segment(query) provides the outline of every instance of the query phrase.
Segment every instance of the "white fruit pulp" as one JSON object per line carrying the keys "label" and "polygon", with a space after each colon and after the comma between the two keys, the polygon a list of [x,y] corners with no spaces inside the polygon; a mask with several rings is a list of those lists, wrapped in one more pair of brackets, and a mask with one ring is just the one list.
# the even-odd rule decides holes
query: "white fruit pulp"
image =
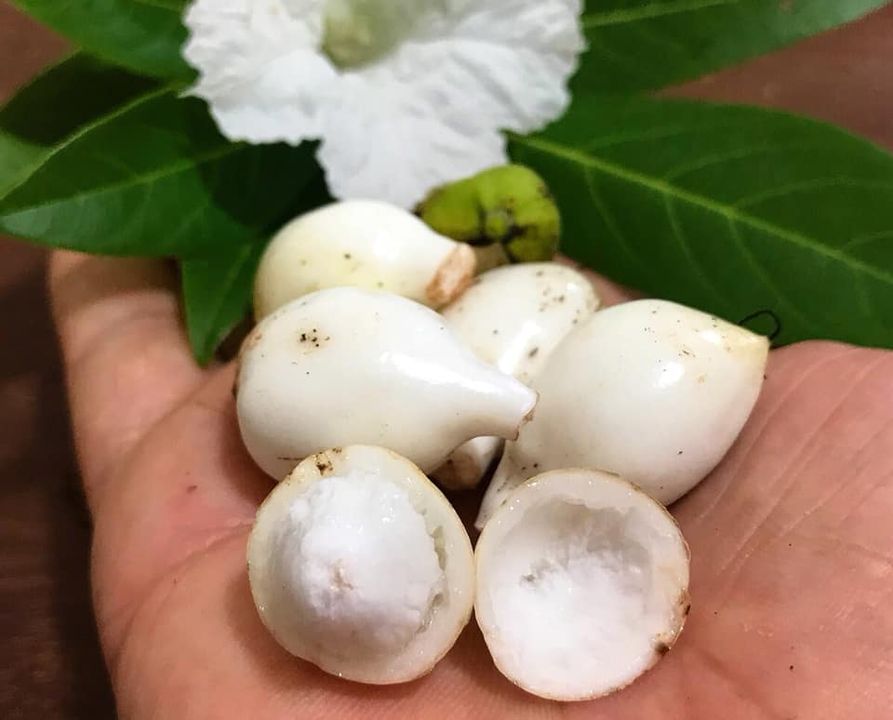
{"label": "white fruit pulp", "polygon": [[486,527],[477,546],[477,618],[495,662],[506,676],[533,694],[560,700],[582,700],[606,694],[625,686],[654,664],[675,641],[687,613],[688,550],[677,526],[663,508],[624,480],[596,471],[571,470],[546,473],[517,490]]}
{"label": "white fruit pulp", "polygon": [[294,618],[307,638],[314,638],[332,655],[393,652],[407,645],[427,624],[445,581],[433,538],[429,534],[423,517],[413,506],[406,491],[391,481],[371,474],[366,477],[325,477],[291,503],[287,521],[277,533],[275,555],[282,559],[281,576],[294,607]]}

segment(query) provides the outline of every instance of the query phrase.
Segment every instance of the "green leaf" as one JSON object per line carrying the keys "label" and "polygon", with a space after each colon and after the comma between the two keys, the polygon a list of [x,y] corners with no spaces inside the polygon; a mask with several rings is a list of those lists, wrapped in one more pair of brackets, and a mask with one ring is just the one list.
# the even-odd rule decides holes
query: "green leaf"
{"label": "green leaf", "polygon": [[51,151],[57,145],[83,126],[153,88],[155,82],[126,72],[78,52],[48,69],[20,91],[0,111],[0,197],[27,177]]}
{"label": "green leaf", "polygon": [[[268,238],[262,237],[236,247],[224,248],[206,257],[190,259],[181,263],[182,286],[188,335],[196,359],[202,364],[207,363],[220,344],[248,311],[256,268]],[[321,175],[307,185],[294,208],[294,216],[331,201]]]}
{"label": "green leaf", "polygon": [[189,78],[191,70],[182,58],[180,50],[186,39],[186,31],[182,21],[182,13],[186,4],[185,0],[11,0],[16,5],[39,21],[59,32],[90,53],[136,72],[164,78]]}
{"label": "green leaf", "polygon": [[623,93],[656,89],[696,77],[762,54],[858,18],[887,4],[889,0],[586,0],[582,21],[590,49],[583,59],[574,85],[581,90],[604,93]]}
{"label": "green leaf", "polygon": [[772,310],[782,322],[781,342],[822,337],[893,348],[893,157],[869,143],[828,125],[790,115],[755,108],[641,100],[607,103],[603,97],[578,97],[571,113],[539,135],[512,139],[514,160],[534,167],[547,181],[559,200],[565,224],[563,250],[573,257],[623,283],[652,294],[680,301],[738,321],[759,310]]}
{"label": "green leaf", "polygon": [[197,361],[204,365],[211,359],[217,347],[248,311],[254,275],[264,246],[260,242],[227,249],[212,257],[183,261],[181,268],[183,297],[189,341]]}
{"label": "green leaf", "polygon": [[136,100],[92,124],[58,147],[24,183],[0,200],[0,230],[48,245],[102,254],[191,257],[257,240],[290,216],[308,184],[320,177],[320,170],[313,157],[314,146],[252,145],[228,142],[218,132],[203,103],[193,98],[179,99],[175,90],[161,89]]}

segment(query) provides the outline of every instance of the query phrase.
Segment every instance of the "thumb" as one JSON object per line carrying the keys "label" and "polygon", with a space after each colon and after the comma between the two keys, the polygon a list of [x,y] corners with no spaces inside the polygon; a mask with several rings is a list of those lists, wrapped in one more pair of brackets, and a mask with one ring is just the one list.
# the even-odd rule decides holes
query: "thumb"
{"label": "thumb", "polygon": [[174,279],[165,264],[155,261],[104,258],[59,251],[51,257],[49,280],[53,311],[62,346],[76,445],[88,497],[92,501],[103,480],[142,436],[200,382],[203,373],[192,360],[181,324]]}

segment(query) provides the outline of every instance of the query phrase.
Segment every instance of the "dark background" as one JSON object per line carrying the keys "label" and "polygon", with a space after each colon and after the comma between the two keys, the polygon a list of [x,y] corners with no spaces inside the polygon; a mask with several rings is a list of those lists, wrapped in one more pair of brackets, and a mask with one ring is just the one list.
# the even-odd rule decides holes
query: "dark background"
{"label": "dark background", "polygon": [[[83,506],[69,433],[62,375],[45,297],[43,251],[0,237],[0,719],[101,720],[115,715],[91,614],[88,573],[89,520]],[[785,107],[835,122],[893,148],[893,5],[859,23],[686,87],[686,95]],[[44,65],[64,52],[66,43],[0,1],[0,104]]]}

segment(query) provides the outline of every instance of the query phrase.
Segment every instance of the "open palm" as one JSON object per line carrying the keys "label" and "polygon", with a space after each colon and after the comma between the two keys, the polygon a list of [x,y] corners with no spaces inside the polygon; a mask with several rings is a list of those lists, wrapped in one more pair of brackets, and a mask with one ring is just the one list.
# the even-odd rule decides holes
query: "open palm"
{"label": "open palm", "polygon": [[[93,553],[94,596],[103,646],[122,718],[204,719],[495,718],[841,718],[867,720],[890,718],[893,704],[893,354],[827,343],[806,343],[773,352],[763,395],[740,440],[712,476],[673,508],[692,549],[692,612],[685,632],[666,660],[628,689],[604,700],[568,706],[539,700],[516,689],[495,670],[473,621],[449,656],[428,677],[403,686],[373,687],[342,682],[281,651],[262,627],[251,600],[245,566],[245,544],[257,506],[271,488],[270,480],[254,467],[241,446],[233,408],[231,366],[201,371],[191,361],[178,319],[177,300],[162,266],[137,261],[114,261],[61,254],[54,259],[51,285],[66,358],[76,441],[95,526]],[[458,498],[470,516],[475,498]]]}

